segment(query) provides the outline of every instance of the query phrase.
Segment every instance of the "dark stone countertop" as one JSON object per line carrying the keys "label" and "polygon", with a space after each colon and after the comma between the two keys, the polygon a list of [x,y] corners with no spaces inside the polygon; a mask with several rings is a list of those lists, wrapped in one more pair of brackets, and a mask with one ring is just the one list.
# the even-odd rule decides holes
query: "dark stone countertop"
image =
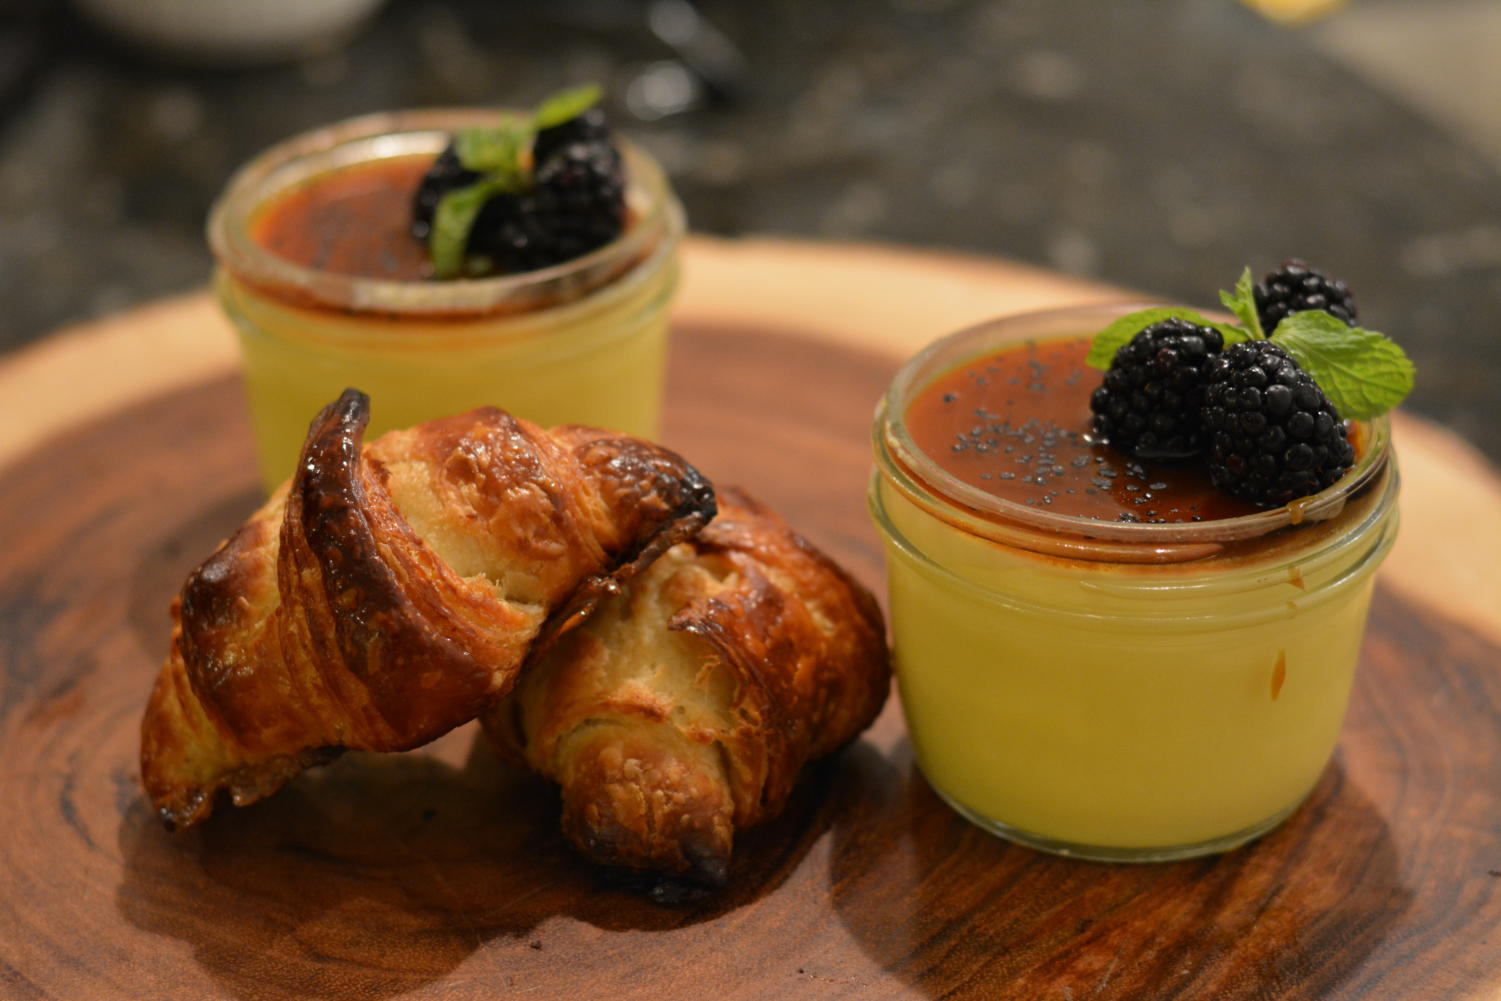
{"label": "dark stone countertop", "polygon": [[[318,124],[369,111],[408,106],[529,103],[558,86],[594,78],[610,89],[616,120],[665,162],[698,230],[880,240],[999,254],[1207,305],[1248,263],[1259,273],[1296,254],[1349,280],[1365,323],[1396,336],[1420,365],[1412,409],[1440,419],[1501,460],[1501,395],[1492,391],[1501,345],[1492,328],[1501,299],[1501,174],[1482,156],[1317,53],[1299,33],[1278,29],[1231,2],[1044,0],[974,3],[951,0],[704,1],[699,9],[744,57],[738,72],[684,73],[704,53],[667,44],[647,19],[672,4],[581,0],[534,5],[464,0],[393,0],[348,46],[272,67],[230,70],[184,69],[113,43],[49,0],[0,0],[0,349],[14,347],[61,325],[204,283],[211,267],[200,230],[210,201],[233,168],[270,143]],[[685,111],[650,117],[685,100]]]}

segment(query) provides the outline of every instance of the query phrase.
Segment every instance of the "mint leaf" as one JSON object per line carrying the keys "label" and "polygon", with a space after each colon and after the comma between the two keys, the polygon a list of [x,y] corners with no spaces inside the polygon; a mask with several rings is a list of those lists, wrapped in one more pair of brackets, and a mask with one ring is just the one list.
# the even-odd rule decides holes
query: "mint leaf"
{"label": "mint leaf", "polygon": [[1414,366],[1399,346],[1379,332],[1348,326],[1340,319],[1320,310],[1292,313],[1279,323],[1271,339],[1285,349],[1322,389],[1341,416],[1346,419],[1363,420],[1377,416],[1397,406],[1414,387]]}
{"label": "mint leaf", "polygon": [[444,193],[435,208],[428,248],[436,279],[456,278],[462,272],[469,235],[484,203],[498,194],[525,191],[532,183],[523,157],[530,149],[534,133],[528,122],[506,124],[493,128],[473,128],[460,131],[454,138],[455,150],[461,165],[483,175],[471,185]]}
{"label": "mint leaf", "polygon": [[469,235],[485,202],[499,194],[523,192],[531,186],[530,152],[537,131],[567,122],[597,104],[603,94],[599,85],[591,84],[560,91],[542,102],[532,116],[491,127],[477,127],[460,130],[454,137],[454,151],[462,167],[481,175],[472,185],[445,193],[435,208],[428,248],[436,279],[455,278],[463,272]]}
{"label": "mint leaf", "polygon": [[1254,281],[1250,268],[1245,267],[1232,292],[1220,291],[1219,297],[1222,304],[1238,318],[1251,339],[1265,339],[1268,335],[1262,328],[1254,297]]}
{"label": "mint leaf", "polygon": [[510,123],[496,127],[477,127],[462,130],[455,135],[455,151],[461,164],[465,169],[484,174],[504,174],[522,180],[522,154],[530,149],[534,132],[528,123]]}
{"label": "mint leaf", "polygon": [[469,235],[476,219],[485,202],[496,195],[514,190],[506,179],[497,175],[483,178],[471,185],[450,191],[443,195],[435,208],[428,248],[433,265],[435,278],[444,279],[458,277],[462,271]]}
{"label": "mint leaf", "polygon": [[1196,311],[1182,307],[1158,307],[1135,312],[1119,318],[1094,335],[1086,361],[1088,366],[1101,370],[1108,370],[1117,352],[1144,328],[1165,319],[1178,318],[1195,324],[1212,327],[1221,333],[1227,346],[1247,339],[1246,333],[1239,328],[1209,320]]}
{"label": "mint leaf", "polygon": [[539,130],[556,126],[574,118],[599,102],[602,96],[602,88],[596,84],[588,84],[567,89],[550,96],[538,106],[533,116],[535,127]]}

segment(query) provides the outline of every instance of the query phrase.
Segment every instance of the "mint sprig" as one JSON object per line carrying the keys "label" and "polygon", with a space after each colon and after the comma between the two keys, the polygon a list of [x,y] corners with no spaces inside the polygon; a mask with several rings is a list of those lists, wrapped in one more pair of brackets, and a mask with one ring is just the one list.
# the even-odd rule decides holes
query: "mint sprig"
{"label": "mint sprig", "polygon": [[1344,419],[1368,420],[1397,407],[1413,389],[1416,369],[1400,347],[1380,332],[1352,326],[1321,310],[1295,312],[1283,318],[1269,335],[1263,328],[1256,307],[1252,272],[1246,267],[1233,290],[1219,292],[1220,301],[1240,322],[1237,326],[1217,323],[1188,308],[1164,307],[1143,310],[1119,318],[1094,336],[1085,363],[1095,369],[1108,370],[1118,350],[1144,328],[1168,318],[1178,318],[1220,330],[1226,346],[1249,340],[1270,340],[1282,347],[1315,382]]}
{"label": "mint sprig", "polygon": [[595,105],[602,99],[603,91],[599,85],[591,83],[561,91],[550,96],[539,105],[532,116],[535,127],[540,130],[559,125],[576,117]]}
{"label": "mint sprig", "polygon": [[1262,327],[1256,305],[1254,294],[1254,279],[1250,268],[1246,266],[1232,291],[1220,291],[1219,296],[1221,303],[1241,321],[1241,326],[1249,337],[1243,339],[1266,339],[1266,334]]}
{"label": "mint sprig", "polygon": [[1348,325],[1328,313],[1316,310],[1292,313],[1279,323],[1270,339],[1284,348],[1320,387],[1342,417],[1357,420],[1369,419],[1395,408],[1413,390],[1415,367],[1399,346],[1381,333]]}
{"label": "mint sprig", "polygon": [[482,174],[503,173],[519,176],[524,174],[523,155],[530,150],[535,131],[528,119],[492,127],[473,127],[459,131],[454,137],[455,151],[462,168]]}
{"label": "mint sprig", "polygon": [[485,203],[499,194],[517,194],[530,190],[533,184],[531,150],[538,131],[562,124],[589,109],[601,100],[602,90],[598,85],[590,84],[561,91],[544,100],[532,114],[491,127],[474,127],[458,131],[454,138],[454,150],[461,166],[480,175],[472,184],[444,193],[436,206],[427,245],[435,279],[456,278],[464,272],[466,249],[471,231]]}
{"label": "mint sprig", "polygon": [[455,278],[463,272],[468,238],[475,221],[486,202],[493,197],[511,190],[505,178],[492,179],[483,178],[468,186],[448,192],[439,201],[435,209],[428,244],[435,278]]}

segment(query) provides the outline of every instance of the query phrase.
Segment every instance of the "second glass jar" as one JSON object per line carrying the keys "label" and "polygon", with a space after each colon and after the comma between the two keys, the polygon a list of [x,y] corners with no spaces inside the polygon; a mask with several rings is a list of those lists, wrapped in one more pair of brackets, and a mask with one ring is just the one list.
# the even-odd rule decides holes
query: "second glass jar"
{"label": "second glass jar", "polygon": [[935,790],[966,817],[997,834],[1044,850],[1104,861],[1168,860],[1227,850],[1264,833],[1290,814],[1312,789],[1333,751],[1350,692],[1376,569],[1395,539],[1397,478],[1385,419],[1358,426],[1358,464],[1336,485],[1291,507],[1217,521],[1168,524],[1104,524],[1004,500],[961,482],[917,447],[904,422],[915,397],[943,373],[1029,340],[1087,336],[1124,312],[1093,307],[1020,316],[973,328],[936,343],[902,368],[880,407],[874,433],[876,468],[868,500],[885,544],[897,675],[903,706],[919,765]]}

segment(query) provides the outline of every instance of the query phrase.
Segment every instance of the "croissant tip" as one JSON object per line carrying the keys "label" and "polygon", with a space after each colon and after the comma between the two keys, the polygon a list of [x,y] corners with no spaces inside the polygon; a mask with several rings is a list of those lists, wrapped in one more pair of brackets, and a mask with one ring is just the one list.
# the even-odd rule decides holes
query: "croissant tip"
{"label": "croissant tip", "polygon": [[357,423],[363,425],[368,419],[370,407],[370,398],[365,392],[353,387],[348,387],[342,391],[338,398],[331,402],[320,411],[310,424],[310,433],[332,419],[340,424]]}
{"label": "croissant tip", "polygon": [[706,521],[710,520],[719,512],[716,492],[712,483],[695,468],[689,466],[689,478],[688,500],[685,505],[689,510],[702,514]]}
{"label": "croissant tip", "polygon": [[369,395],[354,387],[347,387],[340,395],[338,402],[341,408],[368,408],[370,401]]}
{"label": "croissant tip", "polygon": [[677,499],[671,513],[673,522],[688,528],[688,534],[693,534],[716,517],[719,508],[716,488],[710,480],[691,464],[683,462],[678,478]]}
{"label": "croissant tip", "polygon": [[169,804],[158,807],[157,816],[167,833],[174,834],[191,826],[196,820],[192,806],[185,810],[175,808]]}
{"label": "croissant tip", "polygon": [[700,854],[690,849],[687,853],[690,866],[687,876],[701,885],[716,889],[723,888],[728,882],[729,871],[728,859],[721,855]]}
{"label": "croissant tip", "polygon": [[719,887],[710,887],[681,876],[660,876],[655,878],[646,894],[652,902],[662,906],[680,907],[699,903],[713,894]]}

